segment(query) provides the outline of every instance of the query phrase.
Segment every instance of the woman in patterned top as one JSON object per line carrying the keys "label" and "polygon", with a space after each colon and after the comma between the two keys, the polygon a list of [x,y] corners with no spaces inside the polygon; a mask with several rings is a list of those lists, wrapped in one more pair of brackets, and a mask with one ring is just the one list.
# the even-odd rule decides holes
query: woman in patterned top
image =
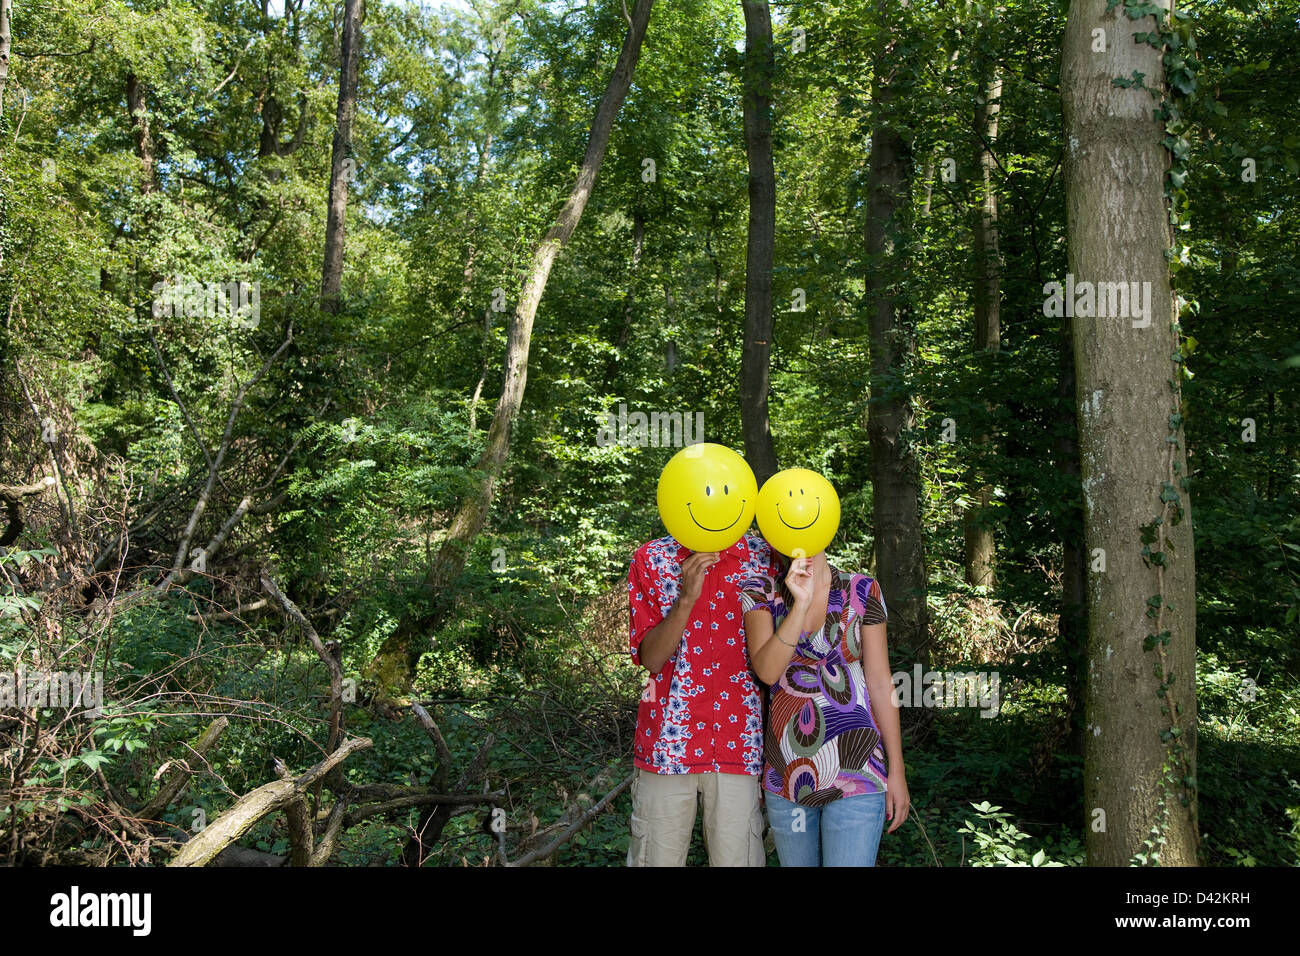
{"label": "woman in patterned top", "polygon": [[756,676],[769,687],[762,781],[769,820],[782,866],[873,866],[885,819],[892,820],[891,833],[907,819],[910,799],[904,772],[898,711],[894,698],[886,640],[886,611],[879,584],[868,575],[846,573],[830,566],[823,552],[793,561],[781,582],[761,577],[750,580],[742,593],[748,654]]}

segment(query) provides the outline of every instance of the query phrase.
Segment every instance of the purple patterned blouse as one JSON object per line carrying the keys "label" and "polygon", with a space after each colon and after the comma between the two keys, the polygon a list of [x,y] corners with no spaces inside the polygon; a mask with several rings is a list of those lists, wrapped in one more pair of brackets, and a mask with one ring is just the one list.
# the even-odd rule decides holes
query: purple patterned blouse
{"label": "purple patterned blouse", "polygon": [[[762,780],[764,789],[797,804],[820,806],[842,797],[886,790],[887,770],[881,737],[871,708],[862,663],[860,626],[885,622],[887,614],[879,583],[868,575],[843,573],[832,566],[826,621],[820,632],[804,634],[782,677],[769,690]],[[774,628],[780,628],[792,599],[783,579],[774,586],[772,578],[758,576],[747,581],[742,593],[742,610],[766,609],[772,616]]]}

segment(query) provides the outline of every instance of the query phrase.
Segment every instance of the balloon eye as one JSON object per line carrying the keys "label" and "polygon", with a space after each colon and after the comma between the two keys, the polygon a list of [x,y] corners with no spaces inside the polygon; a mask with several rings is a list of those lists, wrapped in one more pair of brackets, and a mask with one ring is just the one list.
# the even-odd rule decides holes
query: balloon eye
{"label": "balloon eye", "polygon": [[788,496],[792,497],[793,491],[792,493],[792,490],[788,492]]}
{"label": "balloon eye", "polygon": [[729,494],[728,487],[727,485],[724,485],[724,495]]}
{"label": "balloon eye", "polygon": [[711,494],[711,488],[708,486],[706,486],[706,496],[712,495]]}
{"label": "balloon eye", "polygon": [[803,489],[801,487],[801,495],[805,494],[804,493]]}

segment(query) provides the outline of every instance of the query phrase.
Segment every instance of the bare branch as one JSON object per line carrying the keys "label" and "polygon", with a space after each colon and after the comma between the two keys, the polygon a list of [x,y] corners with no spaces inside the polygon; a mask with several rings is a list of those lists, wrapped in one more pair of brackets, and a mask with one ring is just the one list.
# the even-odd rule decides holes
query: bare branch
{"label": "bare branch", "polygon": [[432,804],[452,806],[468,806],[482,804],[491,805],[499,802],[506,796],[502,790],[478,794],[452,794],[414,793],[390,800],[361,807],[347,814],[344,826],[351,827],[362,820],[375,815]]}
{"label": "bare branch", "polygon": [[310,787],[323,778],[354,751],[372,746],[370,738],[354,738],[345,742],[314,767],[298,777],[270,782],[241,797],[234,806],[211,822],[188,842],[168,865],[176,867],[207,865],[223,850],[242,837],[266,815],[285,808],[293,801],[302,797]]}
{"label": "bare branch", "polygon": [[432,739],[438,754],[439,765],[434,777],[434,788],[439,789],[444,788],[452,760],[452,755],[438,726],[425,708],[418,703],[412,703],[412,709],[421,724]]}
{"label": "bare branch", "polygon": [[0,537],[0,546],[8,546],[18,539],[25,526],[25,515],[22,502],[23,498],[39,494],[56,485],[58,481],[52,476],[46,476],[39,482],[29,485],[0,486],[0,499],[6,503],[8,515],[8,525]]}
{"label": "bare branch", "polygon": [[267,599],[261,598],[247,604],[242,604],[233,609],[209,615],[195,614],[186,616],[187,620],[193,622],[216,622],[237,619],[244,614],[265,608],[270,605]]}
{"label": "bare branch", "polygon": [[540,860],[548,858],[599,815],[616,797],[631,785],[635,775],[630,775],[583,814],[554,840],[543,847],[531,851],[513,862],[506,859],[504,849],[499,849],[498,854],[502,864],[508,867],[520,867],[529,865]]}
{"label": "bare branch", "polygon": [[342,670],[338,655],[327,648],[314,627],[299,608],[283,592],[267,573],[261,575],[261,585],[281,606],[289,617],[299,624],[330,673],[330,695],[331,703],[329,736],[326,751],[331,754],[337,745],[341,730],[342,704]]}
{"label": "bare branch", "polygon": [[184,565],[197,525],[207,506],[232,440],[235,422],[249,390],[257,385],[293,341],[293,329],[290,323],[285,339],[273,354],[268,357],[258,372],[247,382],[240,387],[229,413],[221,442],[216,455],[209,465],[209,474],[188,521],[174,557],[171,578],[179,573]]}
{"label": "bare branch", "polygon": [[[194,771],[185,760],[173,764],[159,790],[138,813],[140,817],[146,819],[156,819],[181,793]],[[227,717],[222,716],[213,721],[204,731],[194,745],[187,748],[195,758],[201,758],[212,747],[228,725]]]}

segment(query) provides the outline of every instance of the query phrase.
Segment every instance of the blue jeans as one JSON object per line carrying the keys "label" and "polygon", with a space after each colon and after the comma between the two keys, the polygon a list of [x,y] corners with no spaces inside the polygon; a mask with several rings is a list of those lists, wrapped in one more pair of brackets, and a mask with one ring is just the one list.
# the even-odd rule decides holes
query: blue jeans
{"label": "blue jeans", "polygon": [[849,866],[869,867],[874,865],[885,820],[885,793],[881,792],[844,797],[820,807],[800,806],[770,792],[764,792],[769,823],[782,867]]}

